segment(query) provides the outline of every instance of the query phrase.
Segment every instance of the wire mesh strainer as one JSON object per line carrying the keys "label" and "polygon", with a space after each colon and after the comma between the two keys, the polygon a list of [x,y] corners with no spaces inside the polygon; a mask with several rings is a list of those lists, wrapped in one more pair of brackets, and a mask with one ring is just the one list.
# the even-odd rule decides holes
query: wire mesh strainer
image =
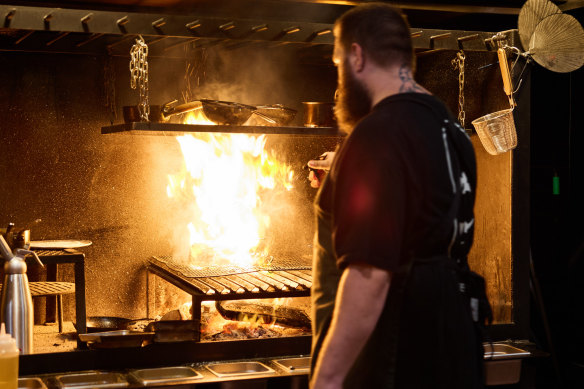
{"label": "wire mesh strainer", "polygon": [[509,151],[517,146],[517,138],[513,115],[513,108],[491,113],[474,120],[472,122],[484,148],[489,154],[494,155],[500,154]]}

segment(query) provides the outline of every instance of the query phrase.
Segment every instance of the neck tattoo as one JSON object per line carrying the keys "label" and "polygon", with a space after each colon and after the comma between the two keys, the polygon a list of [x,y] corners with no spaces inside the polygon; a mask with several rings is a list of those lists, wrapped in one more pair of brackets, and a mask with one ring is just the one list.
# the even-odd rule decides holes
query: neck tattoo
{"label": "neck tattoo", "polygon": [[400,93],[411,92],[424,92],[424,89],[418,85],[412,77],[411,71],[406,65],[402,65],[399,70],[399,77],[401,81],[401,85],[399,91]]}

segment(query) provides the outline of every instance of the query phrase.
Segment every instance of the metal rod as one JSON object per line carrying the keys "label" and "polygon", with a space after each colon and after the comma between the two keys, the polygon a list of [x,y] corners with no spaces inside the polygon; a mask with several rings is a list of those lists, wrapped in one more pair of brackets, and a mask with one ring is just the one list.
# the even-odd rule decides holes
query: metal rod
{"label": "metal rod", "polygon": [[46,30],[50,30],[50,21],[51,21],[53,17],[52,14],[49,13],[43,17],[44,29]]}
{"label": "metal rod", "polygon": [[289,27],[283,30],[283,33],[288,34],[290,34],[298,32],[301,30],[300,27],[296,26],[291,26],[293,27]]}
{"label": "metal rod", "polygon": [[257,25],[252,27],[251,30],[251,32],[255,33],[256,32],[260,32],[268,30],[268,28],[267,24],[260,24],[262,25]]}
{"label": "metal rod", "polygon": [[156,29],[160,29],[162,27],[166,24],[166,22],[164,18],[159,18],[161,19],[158,19],[153,22],[152,23],[152,27]]}
{"label": "metal rod", "polygon": [[230,22],[223,24],[218,27],[219,29],[220,30],[224,32],[232,29],[235,28],[235,25],[233,21],[230,21]]}
{"label": "metal rod", "polygon": [[216,291],[208,285],[196,279],[190,279],[189,281],[196,287],[200,289],[203,294],[208,295],[212,295],[216,293]]}
{"label": "metal rod", "polygon": [[5,17],[4,28],[9,28],[11,22],[16,12],[16,9],[12,9],[7,13]]}
{"label": "metal rod", "polygon": [[329,28],[321,30],[320,30],[313,33],[304,41],[309,42],[313,40],[319,36],[326,35],[332,33],[332,30]]}
{"label": "metal rod", "polygon": [[137,36],[136,35],[132,35],[130,36],[126,36],[121,39],[118,41],[107,46],[108,51],[117,46],[123,43],[133,39]]}
{"label": "metal rod", "polygon": [[202,26],[201,22],[199,20],[195,20],[195,21],[190,22],[185,25],[186,28],[192,32],[196,29]]}
{"label": "metal rod", "polygon": [[162,37],[157,38],[150,40],[152,41],[147,42],[147,45],[151,46],[164,40],[168,39],[167,35]]}
{"label": "metal rod", "polygon": [[93,13],[89,13],[80,19],[81,23],[85,25],[90,21],[93,15]]}
{"label": "metal rod", "polygon": [[20,43],[32,35],[32,34],[36,31],[33,30],[29,31],[25,34],[22,36],[17,40],[15,42],[16,45],[20,44]]}
{"label": "metal rod", "polygon": [[229,294],[230,290],[225,285],[221,284],[210,278],[204,278],[200,280],[210,285],[210,286],[221,294]]}
{"label": "metal rod", "polygon": [[80,47],[97,39],[105,35],[106,34],[101,33],[98,33],[94,34],[89,38],[84,41],[81,42],[76,44],[76,47]]}
{"label": "metal rod", "polygon": [[255,293],[259,293],[260,290],[258,286],[251,283],[246,280],[245,280],[237,275],[232,275],[227,277],[234,282],[240,285],[250,292]]}
{"label": "metal rod", "polygon": [[245,288],[244,288],[240,285],[230,280],[229,278],[225,277],[217,277],[212,279],[224,285],[229,288],[233,292],[240,294],[245,292]]}
{"label": "metal rod", "polygon": [[183,41],[170,45],[167,46],[162,50],[166,51],[172,49],[176,47],[182,46],[196,41],[200,39],[201,38],[193,38]]}
{"label": "metal rod", "polygon": [[271,285],[263,280],[262,280],[257,277],[257,273],[248,273],[246,274],[240,274],[239,276],[252,283],[257,284],[262,291],[269,292],[275,291],[275,287]]}
{"label": "metal rod", "polygon": [[130,21],[128,16],[124,16],[116,21],[116,24],[119,26],[124,26],[130,22],[128,21]]}
{"label": "metal rod", "polygon": [[54,39],[46,43],[46,46],[50,46],[59,40],[60,40],[70,34],[68,33],[70,32],[63,32],[60,34]]}
{"label": "metal rod", "polygon": [[480,39],[480,38],[479,34],[473,34],[471,35],[465,36],[457,38],[458,45],[459,49],[463,49],[463,43],[468,41]]}

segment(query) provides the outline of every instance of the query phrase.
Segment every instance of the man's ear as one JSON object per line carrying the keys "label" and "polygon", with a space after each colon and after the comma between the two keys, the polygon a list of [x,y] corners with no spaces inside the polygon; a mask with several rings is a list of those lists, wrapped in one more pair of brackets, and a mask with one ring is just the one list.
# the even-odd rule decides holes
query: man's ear
{"label": "man's ear", "polygon": [[362,47],[357,43],[352,43],[350,50],[350,60],[352,64],[354,72],[361,72],[364,68],[366,59]]}

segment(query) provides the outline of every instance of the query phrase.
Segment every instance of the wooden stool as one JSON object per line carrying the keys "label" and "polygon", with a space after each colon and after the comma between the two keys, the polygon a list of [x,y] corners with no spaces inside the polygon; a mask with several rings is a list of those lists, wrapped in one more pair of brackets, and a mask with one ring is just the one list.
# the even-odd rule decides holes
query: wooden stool
{"label": "wooden stool", "polygon": [[62,294],[68,294],[75,293],[75,284],[67,282],[29,282],[29,289],[33,298],[38,297],[56,296],[57,300],[57,307],[58,325],[59,333],[62,333],[63,329],[63,317]]}

